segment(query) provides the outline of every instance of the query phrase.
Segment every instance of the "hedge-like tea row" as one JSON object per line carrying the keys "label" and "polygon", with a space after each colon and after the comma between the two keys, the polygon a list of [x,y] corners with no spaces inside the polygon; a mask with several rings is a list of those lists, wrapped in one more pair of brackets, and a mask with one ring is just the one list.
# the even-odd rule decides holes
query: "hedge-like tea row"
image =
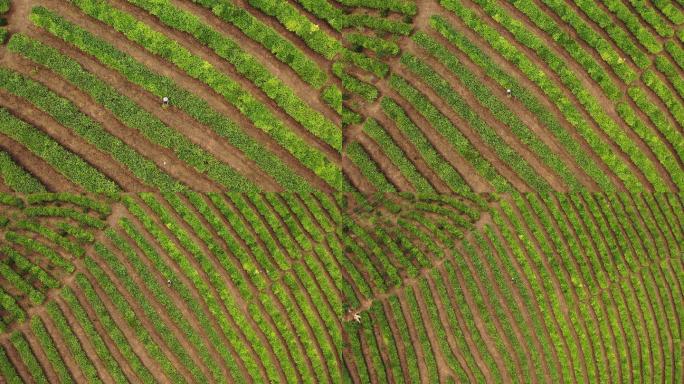
{"label": "hedge-like tea row", "polygon": [[17,233],[13,231],[7,231],[5,234],[5,240],[23,246],[26,251],[31,251],[39,253],[48,260],[51,265],[65,270],[68,272],[73,272],[75,268],[72,263],[65,259],[56,252],[41,242]]}
{"label": "hedge-like tea row", "polygon": [[341,80],[343,88],[352,93],[358,94],[369,101],[373,101],[378,98],[379,92],[377,88],[371,84],[365,82],[345,72],[344,64],[338,63],[333,63],[332,70],[333,74]]}
{"label": "hedge-like tea row", "polygon": [[[95,37],[87,31],[69,22],[46,9],[41,7],[32,9],[31,19],[39,26],[94,57],[104,64],[120,73],[129,80],[159,97],[170,96],[174,106],[184,111],[201,123],[211,128],[256,163],[286,189],[303,191],[311,188],[302,177],[294,173],[282,161],[247,134],[236,124],[214,110],[202,99],[179,87],[169,78],[150,71],[147,67],[102,40]],[[291,141],[284,132],[276,131],[272,134],[288,151],[293,152],[292,147],[298,147],[298,137],[291,135]]]}
{"label": "hedge-like tea row", "polygon": [[392,74],[390,78],[390,85],[422,115],[452,146],[462,157],[472,164],[473,167],[498,191],[507,191],[513,188],[507,180],[497,172],[497,171],[487,159],[483,158],[479,152],[453,124],[420,92],[413,86],[400,76]]}
{"label": "hedge-like tea row", "polygon": [[[619,20],[621,20],[629,30],[646,49],[652,53],[659,53],[662,49],[662,44],[641,24],[641,20],[635,15],[631,11],[628,6],[619,0],[604,0],[603,2],[609,11],[615,14]],[[586,4],[585,12],[591,17],[594,14],[602,15],[603,13],[600,9],[593,4]],[[640,67],[644,68],[645,66],[639,65]],[[603,25],[599,25],[603,28],[605,28]],[[591,12],[587,11],[592,8]],[[617,39],[614,40],[618,43]],[[629,39],[628,35],[626,38]]]}
{"label": "hedge-like tea row", "polygon": [[579,166],[602,188],[607,189],[611,188],[612,183],[599,167],[594,163],[592,158],[586,154],[577,141],[572,138],[550,111],[546,109],[532,93],[518,83],[516,79],[496,65],[486,54],[463,35],[455,30],[442,17],[433,17],[430,21],[432,27],[451,43],[465,53],[475,64],[484,69],[487,75],[503,87],[511,90],[512,96],[521,102],[560,142]]}
{"label": "hedge-like tea row", "polygon": [[[8,358],[4,348],[0,347],[0,377],[2,377],[7,384],[21,384],[24,382],[17,372],[12,362]],[[2,323],[0,320],[0,331],[2,328]]]}
{"label": "hedge-like tea row", "polygon": [[[628,90],[628,94],[637,105],[649,118],[656,127],[673,147],[675,152],[681,160],[684,160],[684,136],[674,127],[672,127],[662,111],[654,104],[650,100],[647,94],[642,88],[632,87]],[[664,87],[657,90],[656,93],[661,94],[669,98],[672,96],[666,86],[661,83],[659,79],[656,79],[657,82],[652,82],[652,79],[646,80],[643,81],[653,88],[660,86]],[[676,103],[677,108],[673,108],[672,112],[675,118],[679,117],[678,121],[684,117],[681,105]]]}
{"label": "hedge-like tea row", "polygon": [[111,213],[111,206],[106,202],[97,200],[84,196],[71,193],[60,192],[52,193],[42,192],[44,193],[36,193],[26,196],[26,202],[30,205],[49,203],[51,204],[56,202],[72,204],[83,208],[85,212],[90,211],[94,211],[100,214],[103,218]]}
{"label": "hedge-like tea row", "polygon": [[408,36],[413,29],[413,25],[411,24],[386,18],[382,18],[364,13],[354,13],[356,14],[345,15],[341,23],[344,28],[358,28],[362,27],[374,30],[378,32],[385,32],[398,35]]}
{"label": "hedge-like tea row", "polygon": [[91,383],[103,383],[102,379],[98,376],[97,369],[84,350],[78,339],[57,303],[55,301],[51,301],[46,305],[48,313],[59,333],[85,377]]}
{"label": "hedge-like tea row", "polygon": [[[208,177],[228,188],[239,190],[256,190],[257,188],[252,182],[176,131],[92,74],[84,70],[78,63],[54,49],[21,35],[15,35],[16,39],[12,40],[12,49],[58,73],[77,87],[90,95],[100,104],[109,110],[124,124],[139,131],[152,142],[167,149],[173,150],[178,157],[201,173],[206,173]],[[103,127],[83,114],[71,103],[58,96],[40,84],[24,78],[23,83],[16,86],[13,91],[30,100],[40,108],[48,113],[63,125],[70,127],[100,149],[110,153],[137,176],[148,184],[165,191],[179,191],[185,188],[161,170],[151,161],[145,158],[114,136],[106,132]]]}
{"label": "hedge-like tea row", "polygon": [[[684,174],[672,152],[662,140],[647,127],[644,123],[626,103],[619,103],[617,106],[617,111],[620,116],[627,125],[644,140],[651,149],[658,160],[668,172],[674,182],[680,189],[684,188]],[[640,88],[631,88],[628,92],[635,102],[644,113],[653,112],[657,113],[654,117],[663,117],[657,112],[661,112],[655,106],[647,101],[647,97]],[[676,151],[681,149],[681,143],[672,144]],[[680,159],[682,154],[679,154]]]}
{"label": "hedge-like tea row", "polygon": [[[28,100],[37,107],[46,112],[61,124],[69,128],[100,150],[109,154],[121,163],[143,182],[164,191],[178,191],[186,188],[156,166],[156,164],[138,153],[118,138],[108,132],[98,123],[79,111],[77,107],[68,100],[59,96],[41,84],[26,78],[21,78],[19,83],[13,87],[12,92]],[[96,77],[83,69],[78,63],[54,49],[22,34],[14,34],[8,45],[9,49],[61,75],[73,84],[93,96],[96,100],[109,109],[123,122],[129,126],[138,129],[152,141],[171,148],[168,143],[164,143],[160,137],[166,133],[164,129],[159,130],[152,121],[151,115],[145,113],[130,100],[119,94]],[[199,164],[199,159],[193,162]]]}
{"label": "hedge-like tea row", "polygon": [[[123,254],[136,272],[156,301],[161,304],[169,317],[176,325],[190,343],[199,353],[202,363],[206,365],[214,378],[221,377],[220,371],[217,366],[218,362],[211,358],[205,341],[200,335],[198,330],[191,326],[186,314],[180,311],[172,299],[165,291],[158,279],[159,274],[164,280],[172,280],[171,289],[177,292],[183,302],[191,311],[205,333],[208,340],[218,352],[233,377],[240,377],[239,368],[230,353],[229,347],[221,342],[217,331],[211,324],[200,304],[192,295],[187,287],[177,278],[172,270],[132,225],[128,219],[123,219],[118,223],[138,246],[151,263],[153,268],[158,271],[158,275],[148,269],[131,245],[112,230],[108,230],[105,234]],[[141,287],[132,279],[130,274],[117,260],[110,250],[100,244],[96,244],[95,248],[99,255],[111,266],[117,277],[133,297],[142,297]],[[148,300],[140,300],[142,309],[160,331],[168,329],[158,316],[156,311]],[[155,356],[171,377],[178,374],[173,364],[162,354],[156,352]],[[175,347],[182,345],[173,337],[166,342],[174,348],[174,354],[183,356],[182,349]],[[101,271],[91,259],[86,259],[86,264],[91,272],[96,276],[101,275]],[[146,329],[142,325],[135,325],[142,330]],[[157,348],[155,344],[149,343],[150,347]],[[136,317],[132,316],[129,321],[133,322]],[[157,322],[162,323],[157,326]]]}
{"label": "hedge-like tea row", "polygon": [[0,254],[7,256],[9,260],[13,263],[15,268],[19,274],[24,274],[30,276],[31,280],[40,282],[40,283],[44,288],[42,289],[56,288],[60,286],[60,283],[39,266],[30,261],[29,259],[9,246],[2,246],[0,249]]}
{"label": "hedge-like tea row", "polygon": [[[66,149],[49,136],[32,126],[10,114],[6,109],[0,107],[0,132],[10,137],[24,146],[33,153],[40,157],[74,183],[81,186],[87,191],[113,193],[119,191],[119,187],[110,179],[94,168],[72,152]],[[21,77],[16,73],[0,68],[0,87],[6,88],[13,88],[22,84]]]}
{"label": "hedge-like tea row", "polygon": [[35,289],[32,285],[16,272],[7,264],[4,262],[0,262],[0,277],[11,286],[15,288],[28,297],[33,304],[38,305],[42,303],[45,299],[44,294],[39,290]]}
{"label": "hedge-like tea row", "polygon": [[32,206],[24,209],[24,214],[29,217],[63,217],[72,219],[85,226],[99,229],[103,229],[106,225],[104,221],[100,219],[69,207],[47,206]]}
{"label": "hedge-like tea row", "polygon": [[517,0],[513,2],[514,6],[524,14],[538,27],[542,30],[553,40],[566,50],[576,62],[580,64],[589,75],[601,88],[610,100],[617,100],[622,94],[612,80],[598,63],[594,59],[574,38],[563,31],[557,24],[552,17],[543,12],[533,1],[527,0]]}
{"label": "hedge-like tea row", "polygon": [[[290,116],[307,130],[333,147],[339,150],[341,146],[341,132],[332,122],[328,120],[319,112],[313,109],[301,99],[277,77],[272,74],[254,57],[242,49],[235,41],[205,24],[194,14],[181,10],[167,1],[157,1],[153,3],[141,0],[126,0],[152,13],[163,23],[172,28],[192,35],[196,40],[210,48],[219,56],[232,64],[238,72],[258,87]],[[158,41],[167,44],[174,41],[161,38],[145,25],[140,23],[140,27],[149,31],[153,41]],[[122,24],[115,19],[111,24],[117,29],[126,24]],[[129,15],[122,13],[120,17],[124,21]]]}
{"label": "hedge-like tea row", "polygon": [[657,11],[652,8],[649,3],[644,0],[629,0],[629,2],[641,17],[645,21],[652,26],[661,37],[671,37],[675,34],[673,28],[659,15]]}
{"label": "hedge-like tea row", "polygon": [[61,383],[69,383],[74,381],[52,338],[48,332],[40,316],[35,316],[30,319],[31,326],[31,330],[38,342],[42,350],[45,354],[50,365],[56,374]]}
{"label": "hedge-like tea row", "polygon": [[380,10],[395,12],[411,16],[415,15],[417,11],[416,3],[411,0],[405,1],[407,0],[334,0],[348,7],[362,7]]}
{"label": "hedge-like tea row", "polygon": [[461,81],[480,102],[489,109],[492,114],[514,132],[516,136],[534,152],[546,164],[557,173],[572,190],[580,189],[583,187],[568,169],[564,162],[543,142],[502,102],[471,72],[452,54],[444,47],[425,33],[419,32],[412,37],[414,41],[433,55],[447,68],[459,77]]}
{"label": "hedge-like tea row", "polygon": [[[546,181],[528,164],[526,160],[512,149],[477,113],[471,109],[464,99],[460,97],[444,78],[417,57],[406,53],[401,57],[401,63],[423,81],[462,118],[478,133],[485,143],[493,149],[495,153],[531,187],[536,190],[547,191],[551,188]],[[473,78],[467,79],[461,77],[462,83],[469,83],[465,87],[472,88],[478,81]],[[455,69],[449,66],[451,70]]]}
{"label": "hedge-like tea row", "polygon": [[[649,69],[642,74],[642,80],[658,97],[666,106],[668,111],[671,113],[675,120],[680,126],[684,126],[684,108],[677,98],[663,81],[658,77],[654,71]],[[664,133],[673,144],[680,142],[684,139],[681,134],[678,137],[669,135],[662,123],[656,126]]]}
{"label": "hedge-like tea row", "polygon": [[[62,289],[61,294],[61,298],[68,304],[75,319],[83,330],[88,341],[93,347],[97,356],[99,357],[108,373],[116,384],[123,384],[129,382],[116,359],[114,359],[105,342],[76,296],[73,290],[67,286]],[[98,296],[97,300],[100,300]]]}
{"label": "hedge-like tea row", "polygon": [[12,344],[18,353],[21,360],[30,374],[32,380],[36,383],[48,383],[48,380],[43,369],[37,359],[28,342],[24,336],[20,331],[15,331],[10,337]]}
{"label": "hedge-like tea row", "polygon": [[324,85],[327,79],[326,73],[311,59],[292,43],[283,37],[275,30],[252,15],[244,9],[237,6],[231,2],[219,0],[192,0],[210,10],[221,19],[230,23],[240,29],[244,34],[270,51],[277,59],[291,67],[303,80],[318,89]]}
{"label": "hedge-like tea row", "polygon": [[369,118],[363,125],[364,132],[376,142],[383,152],[401,172],[403,176],[407,179],[418,192],[434,192],[434,188],[420,173],[412,162],[408,158],[406,154],[394,141],[380,124],[376,120]]}
{"label": "hedge-like tea row", "polygon": [[33,221],[22,220],[12,224],[13,229],[20,229],[32,233],[38,234],[50,241],[56,246],[60,247],[67,251],[68,254],[80,257],[84,256],[85,250],[78,245],[72,242],[51,229],[50,228]]}
{"label": "hedge-like tea row", "polygon": [[[208,282],[203,278],[170,237],[159,228],[151,217],[131,198],[127,196],[123,200],[130,213],[143,223],[144,227],[156,240],[169,257],[176,262],[181,270],[195,286],[201,297],[215,317],[220,327],[243,362],[249,374],[254,380],[265,379],[260,373],[255,358],[264,358],[263,362],[270,360],[264,356],[265,348],[261,341],[254,340],[257,334],[247,329],[245,335],[250,343],[258,350],[260,354],[255,351],[256,356],[252,354],[247,345],[243,343],[238,334],[244,325],[239,322],[237,328],[229,321],[232,317],[233,321],[244,320],[244,314],[237,314],[237,308],[225,285],[226,281],[221,277],[207,258],[194,243],[190,243],[187,234],[179,226],[169,219],[168,214],[157,201],[156,205],[152,200],[148,199],[157,214],[163,215],[163,222],[168,225],[184,246],[190,247],[189,251],[195,258],[209,278]],[[221,302],[225,305],[226,309],[231,312],[230,316],[226,316],[221,308]],[[275,368],[272,364],[267,375],[276,376]],[[213,294],[211,286],[215,287],[220,297],[218,298]]]}
{"label": "hedge-like tea row", "polygon": [[[670,21],[676,25],[680,25],[684,23],[684,13],[681,9],[676,6],[669,0],[653,0],[652,2]],[[679,0],[677,0],[681,7],[683,3]]]}
{"label": "hedge-like tea row", "polygon": [[320,54],[329,60],[333,59],[336,55],[344,50],[344,48],[341,43],[330,36],[298,11],[294,6],[286,2],[275,0],[247,0],[248,3],[268,15],[274,17],[288,30],[292,32],[302,39],[312,50]]}
{"label": "hedge-like tea row", "polygon": [[43,184],[31,174],[15,162],[7,152],[0,150],[0,177],[5,185],[15,192],[27,194],[30,193],[44,192],[45,188]]}
{"label": "hedge-like tea row", "polygon": [[[629,34],[620,28],[619,24],[615,23],[609,15],[598,7],[596,5],[593,0],[574,0],[575,4],[593,21],[604,31],[607,33],[610,38],[621,51],[626,53],[639,68],[645,68],[649,66],[651,62],[647,55],[638,48],[633,42]],[[606,0],[603,4],[607,4],[610,0]]]}
{"label": "hedge-like tea row", "polygon": [[[499,38],[498,32],[484,22],[470,10],[466,8],[457,0],[442,0],[442,4],[462,18],[473,29],[487,40],[489,44],[520,69],[547,94],[552,102],[557,105],[568,121],[575,126],[588,143],[601,158],[625,184],[628,190],[642,190],[643,186],[636,176],[632,174],[626,164],[618,159],[611,148],[602,141],[574,107],[571,102],[564,97],[562,91],[523,54],[511,44]],[[552,54],[548,58],[562,68],[566,85],[583,100],[584,104],[599,126],[623,147],[630,156],[634,157],[636,165],[643,169],[647,177],[659,190],[664,188],[662,181],[658,178],[651,162],[635,145],[597,103],[595,99],[585,92],[575,75],[567,69],[566,65]],[[550,53],[545,44],[532,36],[528,32],[519,29],[515,31],[536,43],[534,47],[539,50]],[[507,25],[512,22],[509,16],[505,21]],[[489,8],[491,13],[495,9]]]}
{"label": "hedge-like tea row", "polygon": [[[512,33],[517,41],[534,50],[537,54],[559,77],[563,85],[576,96],[580,103],[602,131],[606,133],[625,153],[657,191],[667,190],[651,161],[606,112],[604,107],[600,105],[596,99],[589,94],[574,73],[563,60],[556,56],[541,39],[524,28],[521,28],[519,24],[502,10],[500,6],[491,0],[476,0],[489,15],[497,15],[497,22]],[[510,45],[504,40],[492,41],[490,35],[488,41],[496,50],[509,50]],[[454,3],[460,0],[441,0],[445,3]]]}
{"label": "hedge-like tea row", "polygon": [[621,52],[616,52],[606,40],[586,23],[583,20],[572,8],[569,4],[561,0],[544,0],[544,4],[551,8],[558,17],[573,28],[581,39],[585,41],[590,46],[595,49],[598,54],[625,83],[629,84],[637,78],[636,74],[622,57]]}
{"label": "hedge-like tea row", "polygon": [[674,64],[671,63],[666,57],[662,56],[658,56],[655,61],[656,67],[660,72],[664,74],[679,95],[680,97],[684,98],[684,79],[679,74]]}
{"label": "hedge-like tea row", "polygon": [[[204,61],[181,48],[177,43],[158,33],[153,33],[149,28],[145,28],[135,19],[128,14],[126,18],[112,7],[98,1],[96,5],[90,3],[98,0],[77,0],[91,16],[116,23],[120,26],[137,25],[145,31],[126,28],[123,29],[129,38],[140,41],[144,47],[151,52],[161,55],[195,78],[199,79],[217,92],[244,114],[259,128],[273,137],[306,166],[311,169],[331,186],[338,187],[341,179],[341,174],[337,165],[329,160],[321,153],[314,149],[288,128],[269,111],[267,107],[259,102],[230,78],[213,67],[204,65]],[[40,23],[40,19],[46,14],[41,10],[39,16],[34,8],[32,15],[34,22]],[[152,44],[146,40],[153,37],[156,43]],[[115,14],[122,19],[114,19]],[[91,4],[94,8],[85,6]]]}
{"label": "hedge-like tea row", "polygon": [[365,178],[370,181],[373,186],[380,192],[396,192],[395,188],[386,178],[383,173],[362,146],[357,142],[352,142],[347,145],[345,149],[344,156],[350,159],[352,163],[358,167]]}
{"label": "hedge-like tea row", "polygon": [[453,191],[461,195],[466,196],[472,194],[472,191],[460,174],[432,145],[422,132],[410,119],[402,108],[392,99],[385,97],[381,101],[381,106],[384,112],[404,134],[418,151],[432,171],[442,179],[449,187]]}

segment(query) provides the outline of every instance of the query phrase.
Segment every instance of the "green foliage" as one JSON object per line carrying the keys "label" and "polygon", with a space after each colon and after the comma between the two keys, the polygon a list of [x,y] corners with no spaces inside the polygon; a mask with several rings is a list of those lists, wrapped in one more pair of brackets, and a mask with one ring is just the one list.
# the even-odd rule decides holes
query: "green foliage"
{"label": "green foliage", "polygon": [[417,13],[416,3],[411,0],[338,0],[336,1],[346,6],[355,7],[362,7],[380,10],[386,10],[412,16]]}
{"label": "green foliage", "polygon": [[302,39],[312,50],[320,54],[330,60],[345,49],[341,43],[330,36],[322,30],[318,25],[311,22],[307,17],[303,15],[292,5],[286,2],[275,0],[247,0],[248,3],[268,15],[276,18],[287,30],[292,32]]}
{"label": "green foliage", "polygon": [[385,97],[381,100],[381,106],[384,112],[396,125],[416,148],[431,169],[455,192],[464,196],[472,194],[471,189],[455,168],[436,150],[418,127],[410,119],[402,108],[392,99]]}
{"label": "green foliage", "polygon": [[[0,108],[0,132],[10,137],[23,145],[32,152],[43,159],[70,180],[91,192],[99,192],[114,193],[120,189],[114,182],[73,153],[63,147],[49,136],[30,125],[10,114],[7,110]],[[4,69],[0,69],[0,87],[16,89],[24,85],[23,79],[17,74]]]}
{"label": "green foliage", "polygon": [[[29,58],[47,66],[90,95],[100,104],[107,108],[124,124],[139,131],[152,142],[162,147],[173,150],[179,158],[200,172],[224,186],[240,190],[255,190],[256,186],[233,169],[220,161],[184,136],[166,125],[161,121],[91,73],[87,72],[75,61],[48,46],[32,40],[24,35],[15,35],[10,44],[10,49],[17,51]],[[106,132],[103,127],[93,121],[83,114],[71,103],[53,93],[38,83],[25,79],[23,87],[15,90],[47,112],[64,125],[70,127],[100,149],[110,153],[143,181],[164,191],[178,191],[185,188],[158,168],[152,161],[148,160],[114,136]]]}
{"label": "green foliage", "polygon": [[[659,53],[662,49],[662,44],[641,24],[641,20],[635,15],[632,12],[625,3],[619,0],[605,0],[603,2],[609,11],[615,14],[619,20],[621,20],[630,31],[645,48],[652,53]],[[582,3],[586,4],[583,9],[588,13],[591,18],[594,13],[602,17],[604,13],[590,1],[584,0]],[[609,31],[618,27],[617,26],[609,27],[600,22],[600,26],[605,28]],[[639,61],[634,60],[642,69],[647,66],[639,64]],[[631,50],[626,50],[621,47],[626,52],[631,52]],[[618,44],[618,41],[615,37],[614,39]],[[588,12],[589,8],[593,10]],[[611,22],[610,24],[615,24]]]}
{"label": "green foliage", "polygon": [[[338,166],[325,157],[322,153],[312,148],[295,133],[288,128],[270,112],[266,106],[262,104],[230,78],[212,66],[205,65],[203,60],[191,54],[176,42],[142,24],[130,15],[126,14],[99,0],[78,0],[76,5],[79,5],[92,16],[111,23],[119,27],[127,37],[142,44],[146,49],[169,60],[192,76],[210,86],[249,118],[257,127],[270,135],[305,165],[334,188],[339,189],[341,177]],[[33,9],[32,16],[34,22],[51,27],[56,18],[43,8]],[[135,25],[139,29],[129,29],[128,25]]]}
{"label": "green foliage", "polygon": [[57,203],[56,205],[60,205],[59,203],[69,203],[81,207],[85,212],[90,211],[94,211],[103,216],[108,216],[111,212],[111,206],[106,202],[97,200],[84,196],[66,192],[48,193],[45,192],[41,193],[36,193],[26,196],[26,202],[30,205],[49,203]]}
{"label": "green foliage", "polygon": [[[185,32],[193,36],[196,40],[212,49],[216,54],[231,63],[239,73],[247,78],[260,89],[289,115],[311,133],[338,150],[341,146],[341,132],[332,122],[328,120],[319,112],[313,109],[301,99],[278,78],[269,72],[258,59],[243,50],[239,44],[208,26],[194,14],[181,10],[167,1],[158,1],[152,2],[140,0],[128,0],[151,13],[169,27]],[[174,41],[164,38],[163,35],[157,34],[155,40],[168,44]],[[124,25],[115,22],[114,27]],[[122,19],[129,15],[121,14]],[[144,24],[139,23],[140,26],[146,29]],[[153,31],[149,34],[155,35]]]}
{"label": "green foliage", "polygon": [[10,384],[21,384],[24,382],[17,372],[11,361],[9,360],[5,351],[1,346],[0,348],[0,377],[4,378],[3,382]]}
{"label": "green foliage", "polygon": [[358,94],[369,101],[373,101],[378,98],[379,93],[378,89],[373,85],[365,82],[345,72],[345,66],[340,63],[333,63],[332,70],[333,74],[341,80],[343,88],[350,92]]}
{"label": "green foliage", "polygon": [[647,1],[643,0],[628,0],[641,17],[645,21],[652,26],[661,37],[671,37],[675,34],[673,28],[659,15],[657,11],[653,9]]}
{"label": "green foliage", "polygon": [[409,181],[418,192],[434,192],[432,185],[423,177],[400,147],[396,145],[392,138],[376,120],[369,118],[364,124],[363,128],[364,132],[370,136],[378,145],[393,163]]}
{"label": "green foliage", "polygon": [[26,314],[16,301],[14,297],[8,293],[0,286],[0,307],[6,312],[0,318],[0,331],[4,331],[4,323],[8,324],[16,321],[20,323],[26,319]]}
{"label": "green foliage", "polygon": [[356,47],[361,47],[372,51],[376,53],[378,57],[389,56],[395,56],[399,54],[400,50],[398,45],[393,41],[374,36],[370,36],[360,33],[349,33],[345,35],[345,39],[352,45],[352,51]]}
{"label": "green foliage", "polygon": [[211,10],[215,15],[239,28],[243,33],[269,50],[276,58],[289,66],[305,81],[318,89],[327,81],[327,74],[311,59],[292,43],[272,28],[255,17],[245,9],[237,6],[230,1],[220,0],[192,0],[195,2]]}
{"label": "green foliage", "polygon": [[[521,176],[523,180],[535,190],[542,191],[550,190],[548,183],[517,153],[497,134],[495,130],[486,123],[456,92],[439,74],[417,57],[406,53],[401,57],[401,63],[417,76],[431,88],[462,118],[480,135],[485,143],[490,146],[505,163]],[[472,88],[478,81],[471,77],[470,79],[462,78],[467,87]]]}
{"label": "green foliage", "polygon": [[350,159],[361,171],[365,178],[367,178],[378,191],[385,192],[396,192],[395,188],[385,177],[383,173],[369,156],[366,150],[357,142],[348,143],[345,149],[344,156]]}
{"label": "green foliage", "polygon": [[603,188],[610,188],[613,184],[604,173],[585,152],[579,144],[560,124],[553,114],[547,109],[542,104],[529,90],[521,86],[518,81],[499,67],[483,52],[462,34],[454,29],[442,17],[435,17],[431,19],[431,24],[440,34],[465,53],[495,81],[504,88],[511,89],[512,97],[518,100],[544,124],[566,149],[581,168]]}
{"label": "green foliage", "polygon": [[32,331],[38,341],[52,368],[55,372],[61,384],[62,383],[73,383],[74,381],[51,336],[46,329],[40,316],[33,316],[30,321]]}
{"label": "green foliage", "polygon": [[[594,0],[574,0],[574,3],[594,22],[603,30],[608,34],[615,44],[621,51],[626,53],[639,68],[647,68],[651,63],[647,55],[640,50],[632,40],[628,33],[623,30],[617,22],[616,24],[612,17],[601,9],[601,7],[597,7]],[[642,40],[646,37],[642,36]]]}
{"label": "green foliage", "polygon": [[0,15],[7,13],[10,9],[11,5],[11,0],[0,0]]}
{"label": "green foliage", "polygon": [[7,39],[9,35],[9,31],[5,28],[4,27],[0,27],[0,45],[4,44]]}
{"label": "green foliage", "polygon": [[32,193],[45,191],[43,184],[32,175],[14,161],[8,153],[4,151],[0,151],[0,177],[2,178],[2,182],[15,192],[22,193]]}
{"label": "green foliage", "polygon": [[7,231],[5,234],[5,240],[9,241],[9,242],[18,244],[22,246],[28,251],[33,251],[38,253],[45,257],[54,267],[62,268],[68,272],[73,272],[75,268],[72,263],[62,257],[52,249],[41,242],[17,233],[12,231]]}
{"label": "green foliage", "polygon": [[403,78],[393,74],[390,78],[390,85],[424,117],[452,146],[463,158],[470,162],[475,169],[498,191],[507,191],[513,188],[506,179],[500,175],[487,159],[483,158],[479,152],[451,122],[448,118],[441,113],[425,96]]}
{"label": "green foliage", "polygon": [[4,281],[5,281],[22,293],[28,296],[31,302],[36,305],[42,304],[45,298],[43,293],[36,289],[27,281],[13,270],[9,265],[3,262],[0,262],[0,275]]}
{"label": "green foliage", "polygon": [[52,320],[52,322],[57,329],[76,362],[85,376],[89,383],[102,383],[102,380],[98,376],[97,370],[93,363],[86,354],[59,306],[55,301],[50,301],[46,306],[47,312]]}
{"label": "green foliage", "polygon": [[342,114],[342,104],[343,98],[342,91],[338,87],[334,85],[329,85],[331,86],[326,87],[321,94],[322,100],[337,112],[337,114]]}

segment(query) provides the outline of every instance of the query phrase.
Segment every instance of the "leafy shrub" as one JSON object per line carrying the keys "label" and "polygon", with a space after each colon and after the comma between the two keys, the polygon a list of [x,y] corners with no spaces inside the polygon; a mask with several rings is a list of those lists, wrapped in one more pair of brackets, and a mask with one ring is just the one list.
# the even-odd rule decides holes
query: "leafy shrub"
{"label": "leafy shrub", "polygon": [[0,176],[5,185],[14,191],[20,193],[32,193],[45,191],[43,184],[32,175],[14,161],[8,153],[4,151],[0,151]]}
{"label": "leafy shrub", "polygon": [[[10,114],[7,110],[0,108],[0,131],[23,145],[29,150],[40,157],[70,180],[91,192],[102,192],[113,193],[119,190],[118,186],[106,176],[73,153],[63,147],[49,136],[30,125]],[[0,87],[13,89],[23,86],[24,83],[20,75],[5,69],[0,69]]]}

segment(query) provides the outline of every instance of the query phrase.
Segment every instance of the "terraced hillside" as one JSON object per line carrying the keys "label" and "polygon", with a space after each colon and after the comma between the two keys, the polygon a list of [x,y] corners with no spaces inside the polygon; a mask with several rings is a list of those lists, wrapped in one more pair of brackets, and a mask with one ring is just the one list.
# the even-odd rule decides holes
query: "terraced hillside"
{"label": "terraced hillside", "polygon": [[684,1],[671,0],[0,0],[0,383],[302,383],[541,383],[684,382],[684,292]]}

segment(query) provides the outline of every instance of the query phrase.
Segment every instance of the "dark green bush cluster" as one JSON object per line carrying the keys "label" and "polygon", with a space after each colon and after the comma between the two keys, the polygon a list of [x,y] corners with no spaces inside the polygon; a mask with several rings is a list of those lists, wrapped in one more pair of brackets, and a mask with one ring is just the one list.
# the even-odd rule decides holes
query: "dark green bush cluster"
{"label": "dark green bush cluster", "polygon": [[376,53],[378,57],[389,56],[396,56],[400,51],[399,46],[393,41],[374,36],[370,36],[360,33],[349,33],[345,35],[345,39],[352,45],[352,50],[357,47],[365,48]]}
{"label": "dark green bush cluster", "polygon": [[[159,97],[170,96],[173,102],[173,106],[181,109],[200,122],[211,128],[257,164],[285,188],[291,190],[307,190],[311,188],[303,178],[295,173],[275,155],[267,150],[232,121],[212,109],[206,101],[179,87],[168,77],[161,76],[104,41],[95,37],[87,31],[69,22],[46,9],[38,7],[33,9],[31,16],[34,23],[60,38],[93,56],[105,65],[119,72],[130,81],[139,85]],[[298,151],[292,148],[302,149],[307,147],[296,135],[291,135],[285,128],[266,131],[272,136],[286,149],[299,159],[313,157],[315,152],[303,150]],[[304,166],[311,166],[303,162]]]}
{"label": "dark green bush cluster", "polygon": [[245,10],[228,1],[216,0],[193,0],[194,2],[212,10],[215,15],[239,28],[243,33],[266,48],[279,60],[291,67],[303,80],[316,88],[320,88],[327,81],[327,75],[318,65],[291,42],[283,37],[275,30],[258,19]]}
{"label": "dark green bush cluster", "polygon": [[9,35],[9,31],[4,27],[7,23],[6,19],[2,16],[10,10],[10,0],[0,0],[0,46],[4,43]]}

